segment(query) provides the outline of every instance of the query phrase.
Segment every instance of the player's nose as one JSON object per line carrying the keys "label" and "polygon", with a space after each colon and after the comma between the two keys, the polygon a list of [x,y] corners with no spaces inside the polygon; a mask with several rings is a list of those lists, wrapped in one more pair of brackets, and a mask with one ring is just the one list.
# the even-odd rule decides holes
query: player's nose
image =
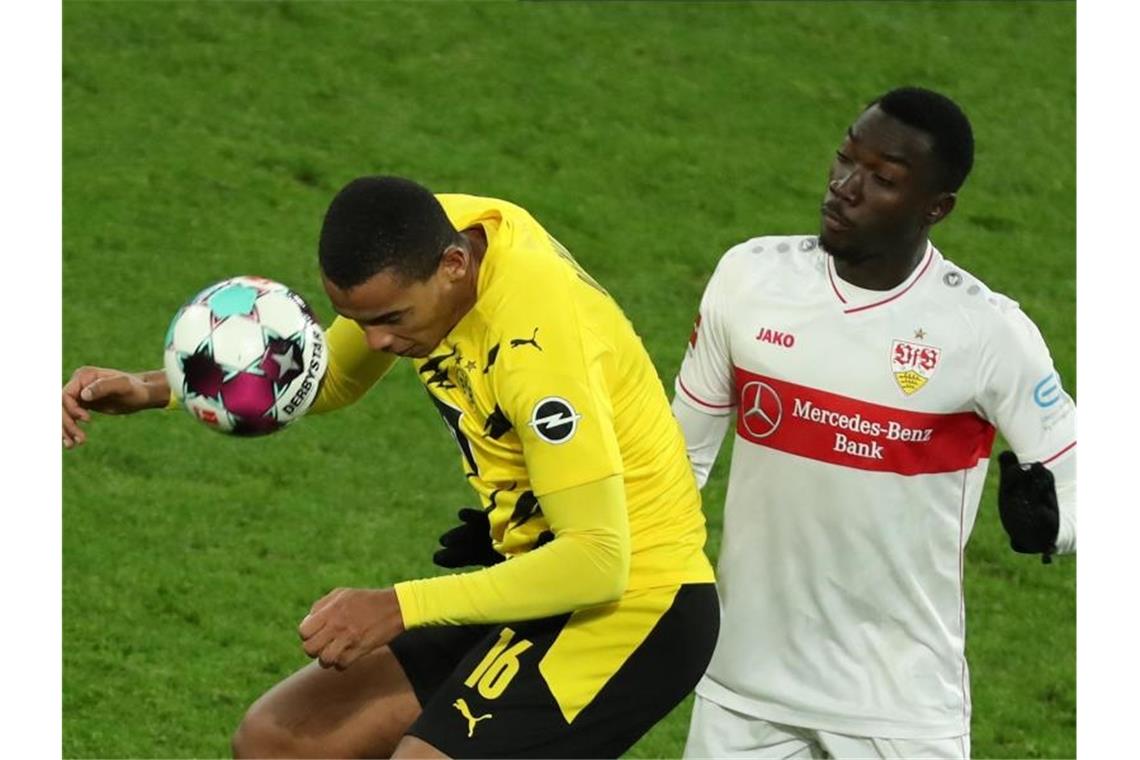
{"label": "player's nose", "polygon": [[850,184],[849,180],[850,174],[845,177],[833,179],[829,184],[828,188],[832,196],[839,198],[848,203],[852,202],[851,201]]}
{"label": "player's nose", "polygon": [[372,351],[384,351],[389,349],[393,344],[395,337],[390,331],[383,326],[372,325],[365,328],[365,333],[367,344]]}
{"label": "player's nose", "polygon": [[828,185],[831,195],[840,199],[848,205],[854,205],[859,201],[861,178],[856,170],[852,170],[839,175],[833,176]]}

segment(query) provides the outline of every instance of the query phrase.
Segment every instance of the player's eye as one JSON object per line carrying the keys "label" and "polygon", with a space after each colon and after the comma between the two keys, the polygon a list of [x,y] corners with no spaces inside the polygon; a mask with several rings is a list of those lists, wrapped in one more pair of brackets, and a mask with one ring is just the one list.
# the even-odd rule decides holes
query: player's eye
{"label": "player's eye", "polygon": [[361,323],[367,326],[376,326],[398,324],[403,316],[403,312],[397,312],[399,313],[386,314]]}
{"label": "player's eye", "polygon": [[886,187],[891,187],[895,185],[895,182],[888,178],[880,174],[875,173],[873,177],[877,184]]}
{"label": "player's eye", "polygon": [[835,155],[838,162],[845,164],[851,163],[851,159],[841,151],[836,151]]}

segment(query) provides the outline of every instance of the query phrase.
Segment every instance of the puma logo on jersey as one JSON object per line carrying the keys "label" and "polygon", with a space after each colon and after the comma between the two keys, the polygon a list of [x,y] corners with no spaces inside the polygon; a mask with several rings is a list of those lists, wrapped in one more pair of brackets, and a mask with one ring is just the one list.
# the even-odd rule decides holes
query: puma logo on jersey
{"label": "puma logo on jersey", "polygon": [[788,348],[792,348],[795,343],[795,337],[793,334],[775,330],[768,328],[761,328],[754,338],[758,341],[768,343]]}
{"label": "puma logo on jersey", "polygon": [[533,346],[540,351],[542,351],[541,347],[537,342],[536,338],[537,338],[538,327],[535,327],[531,339],[524,339],[518,338],[510,340],[510,347],[515,348],[529,344]]}
{"label": "puma logo on jersey", "polygon": [[490,713],[476,717],[473,716],[467,703],[464,698],[459,698],[452,704],[467,721],[468,725],[468,738],[472,738],[477,724],[480,721],[492,718]]}

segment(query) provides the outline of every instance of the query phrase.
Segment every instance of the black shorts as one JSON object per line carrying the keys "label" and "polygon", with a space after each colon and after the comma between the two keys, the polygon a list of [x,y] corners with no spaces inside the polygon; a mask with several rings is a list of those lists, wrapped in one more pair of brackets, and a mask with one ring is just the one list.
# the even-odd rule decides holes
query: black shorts
{"label": "black shorts", "polygon": [[408,731],[451,757],[618,757],[691,692],[710,661],[719,630],[719,605],[714,583],[703,583],[629,591],[618,602],[549,618],[507,624],[428,627],[409,630],[392,641],[391,648],[412,685],[424,711]]}

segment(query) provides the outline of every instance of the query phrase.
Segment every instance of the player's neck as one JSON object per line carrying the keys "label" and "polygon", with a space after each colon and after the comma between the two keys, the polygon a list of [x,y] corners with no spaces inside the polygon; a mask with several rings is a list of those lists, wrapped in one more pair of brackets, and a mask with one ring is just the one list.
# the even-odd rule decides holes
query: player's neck
{"label": "player's neck", "polygon": [[919,264],[925,254],[927,246],[927,236],[923,235],[916,241],[911,241],[890,249],[855,255],[833,256],[837,276],[845,282],[856,287],[868,290],[886,291],[895,288],[904,282]]}
{"label": "player's neck", "polygon": [[488,240],[484,228],[480,225],[475,225],[461,231],[461,234],[467,239],[472,257],[474,272],[477,280],[479,269],[488,247]]}
{"label": "player's neck", "polygon": [[474,307],[478,297],[478,284],[481,267],[488,245],[486,234],[481,226],[476,225],[461,231],[461,235],[466,239],[470,256],[470,264],[465,275],[462,290],[462,296],[457,305],[455,319],[456,324]]}

